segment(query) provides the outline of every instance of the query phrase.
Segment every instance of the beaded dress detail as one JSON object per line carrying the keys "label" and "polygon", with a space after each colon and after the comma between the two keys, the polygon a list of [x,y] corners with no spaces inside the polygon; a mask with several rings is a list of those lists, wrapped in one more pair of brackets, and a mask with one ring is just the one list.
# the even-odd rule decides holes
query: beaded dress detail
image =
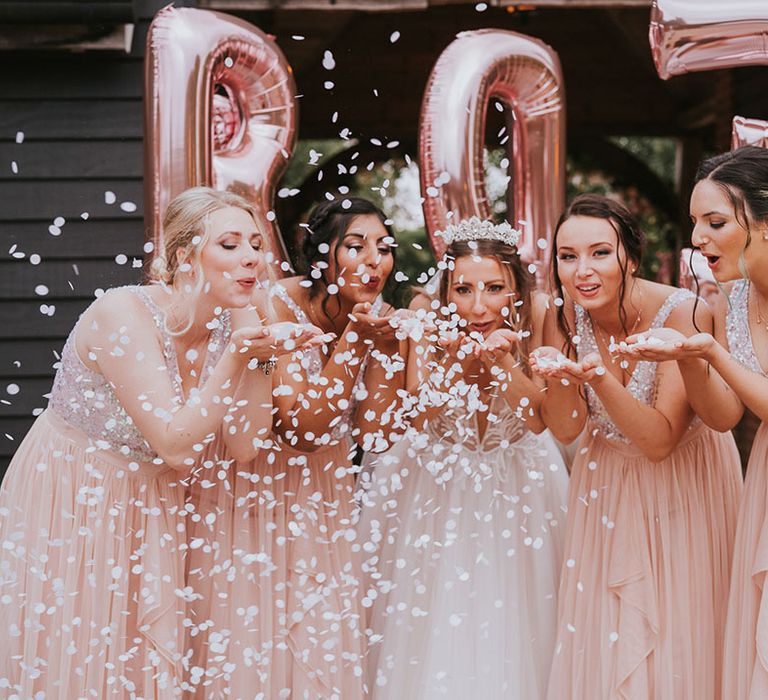
{"label": "beaded dress detail", "polygon": [[734,285],[729,296],[730,303],[726,319],[726,329],[730,353],[738,362],[748,369],[759,374],[766,374],[761,367],[756,355],[749,326],[748,306],[750,286],[748,280],[739,280]]}
{"label": "beaded dress detail", "polygon": [[[653,405],[656,383],[657,363],[648,361],[638,361],[626,388],[637,400],[647,405]],[[590,420],[607,438],[626,443],[630,442],[621,432],[609,415],[594,390],[587,383],[586,390]],[[592,323],[587,312],[580,305],[575,305],[576,329],[580,340],[577,347],[579,361],[592,353],[599,353]],[[681,303],[696,296],[688,290],[680,289],[669,295],[660,308],[650,326],[650,330],[663,327],[670,313]]]}
{"label": "beaded dress detail", "polygon": [[[50,397],[49,408],[61,418],[90,437],[100,449],[107,449],[138,461],[151,461],[157,457],[119,401],[110,382],[101,374],[87,367],[77,353],[75,338],[79,322],[67,338]],[[138,296],[151,312],[162,339],[164,356],[176,395],[175,408],[183,406],[183,394],[177,359],[172,337],[165,327],[165,314],[141,286],[132,286],[123,288]],[[199,387],[206,381],[222,354],[230,333],[230,313],[227,309],[211,323],[211,335]],[[126,335],[116,339],[112,353],[126,354],[129,339]],[[162,410],[156,408],[155,412],[159,419],[168,418]]]}

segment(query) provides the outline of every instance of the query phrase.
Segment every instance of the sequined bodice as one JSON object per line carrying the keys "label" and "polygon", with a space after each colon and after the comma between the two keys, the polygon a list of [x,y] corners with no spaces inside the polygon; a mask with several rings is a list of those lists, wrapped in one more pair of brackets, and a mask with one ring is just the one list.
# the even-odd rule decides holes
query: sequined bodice
{"label": "sequined bodice", "polygon": [[[151,461],[157,457],[119,401],[111,384],[104,375],[87,367],[77,354],[75,339],[79,321],[70,333],[63,350],[60,365],[55,377],[48,407],[71,425],[84,432],[101,449],[111,450],[133,460],[140,461]],[[175,394],[175,407],[181,406],[184,400],[174,343],[164,324],[165,315],[142,286],[133,286],[124,288],[137,295],[151,312],[161,338],[165,363],[170,375]],[[230,313],[226,311],[212,323],[211,334],[205,362],[199,384],[203,384],[213,370],[225,347],[230,333]],[[129,338],[117,338],[116,350],[129,343]]]}
{"label": "sequined bodice", "polygon": [[[357,397],[364,386],[365,365],[367,361],[367,353],[359,366],[354,388],[346,406],[332,424],[331,437],[332,441],[336,442],[345,435],[350,435],[352,420],[357,403]],[[270,289],[270,294],[279,298],[293,314],[298,324],[310,324],[311,322],[304,310],[297,304],[282,285],[276,284]],[[318,384],[325,362],[323,354],[319,347],[313,347],[308,352],[309,363],[307,369],[309,381],[314,384]],[[383,302],[379,296],[374,303],[371,313],[376,314],[381,310]]]}
{"label": "sequined bodice", "polygon": [[760,365],[754,349],[749,323],[748,307],[749,293],[749,280],[739,280],[734,284],[729,296],[730,302],[726,320],[726,328],[729,350],[733,358],[748,369],[759,374],[766,374]]}
{"label": "sequined bodice", "polygon": [[[647,405],[653,405],[658,363],[647,361],[638,361],[626,387],[630,394],[639,401]],[[625,443],[630,442],[614,423],[594,390],[587,384],[585,386],[590,418],[592,422],[605,437]],[[579,360],[592,353],[600,354],[589,314],[580,305],[575,305],[576,328],[579,339],[577,347]],[[669,295],[658,311],[649,328],[662,328],[675,307],[686,300],[694,297],[693,293],[685,289],[679,289]]]}

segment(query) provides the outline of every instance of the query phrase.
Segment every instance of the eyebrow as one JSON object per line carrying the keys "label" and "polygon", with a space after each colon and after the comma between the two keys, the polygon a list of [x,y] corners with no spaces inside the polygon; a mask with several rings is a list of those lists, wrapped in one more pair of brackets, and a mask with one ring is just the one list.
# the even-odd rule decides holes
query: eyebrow
{"label": "eyebrow", "polygon": [[[600,242],[590,245],[589,248],[594,248],[602,246],[609,246],[613,247],[615,245],[611,242],[603,241],[605,242]],[[557,250],[574,250],[572,247],[566,246],[560,246]]]}
{"label": "eyebrow", "polygon": [[726,216],[726,215],[716,210],[712,210],[702,215],[705,217],[713,215]]}
{"label": "eyebrow", "polygon": [[253,237],[256,236],[263,237],[263,234],[259,231],[255,231],[248,234],[244,234],[244,233],[238,230],[228,230],[220,233],[219,236],[233,235],[242,237],[243,236]]}
{"label": "eyebrow", "polygon": [[[353,237],[358,238],[364,240],[368,240],[368,235],[357,232],[352,231],[344,234],[343,240],[349,237]],[[376,244],[383,240],[387,238],[391,238],[390,234],[386,233],[376,239]]]}

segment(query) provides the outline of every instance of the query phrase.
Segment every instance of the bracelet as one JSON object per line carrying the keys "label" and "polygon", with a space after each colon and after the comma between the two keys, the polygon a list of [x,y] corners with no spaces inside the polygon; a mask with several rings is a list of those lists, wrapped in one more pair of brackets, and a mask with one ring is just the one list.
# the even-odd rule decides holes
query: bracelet
{"label": "bracelet", "polygon": [[266,375],[270,375],[276,365],[276,361],[273,359],[258,361],[255,367],[263,371],[262,372]]}

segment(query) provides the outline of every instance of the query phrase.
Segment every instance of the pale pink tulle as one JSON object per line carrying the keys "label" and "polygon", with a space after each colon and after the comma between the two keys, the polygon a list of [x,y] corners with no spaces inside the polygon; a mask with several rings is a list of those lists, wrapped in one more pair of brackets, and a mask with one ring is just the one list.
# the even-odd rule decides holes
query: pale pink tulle
{"label": "pale pink tulle", "polygon": [[729,575],[741,481],[739,457],[732,435],[713,432],[701,425],[691,430],[668,459],[653,464],[633,447],[604,439],[600,434],[587,433],[574,463],[569,490],[569,510],[565,557],[559,595],[558,634],[548,693],[548,700],[716,700],[720,695],[722,645]]}
{"label": "pale pink tulle", "polygon": [[184,582],[179,547],[185,538],[179,511],[183,507],[184,489],[173,470],[149,464],[136,464],[111,452],[96,449],[89,438],[48,410],[38,418],[16,453],[0,490],[0,629],[3,651],[0,657],[0,686],[4,698],[17,693],[19,697],[73,698],[169,698],[177,695],[182,671],[181,650],[184,602],[179,594]]}
{"label": "pale pink tulle", "polygon": [[[192,650],[192,666],[198,667],[196,684],[202,697],[261,698],[336,698],[354,700],[362,697],[363,645],[357,594],[359,577],[351,548],[354,476],[348,472],[351,462],[346,444],[340,444],[307,456],[284,447],[270,465],[265,451],[252,464],[231,464],[226,480],[217,479],[222,451],[198,474],[189,496],[201,518],[191,527],[188,582],[200,597],[191,604],[189,614],[195,625],[188,630],[188,644]],[[207,629],[199,629],[203,621],[208,621]]]}
{"label": "pale pink tulle", "polygon": [[765,589],[768,576],[768,424],[762,422],[755,437],[748,463],[744,497],[739,515],[733,565],[726,631],[723,676],[723,700],[762,700],[768,697],[768,594]]}

